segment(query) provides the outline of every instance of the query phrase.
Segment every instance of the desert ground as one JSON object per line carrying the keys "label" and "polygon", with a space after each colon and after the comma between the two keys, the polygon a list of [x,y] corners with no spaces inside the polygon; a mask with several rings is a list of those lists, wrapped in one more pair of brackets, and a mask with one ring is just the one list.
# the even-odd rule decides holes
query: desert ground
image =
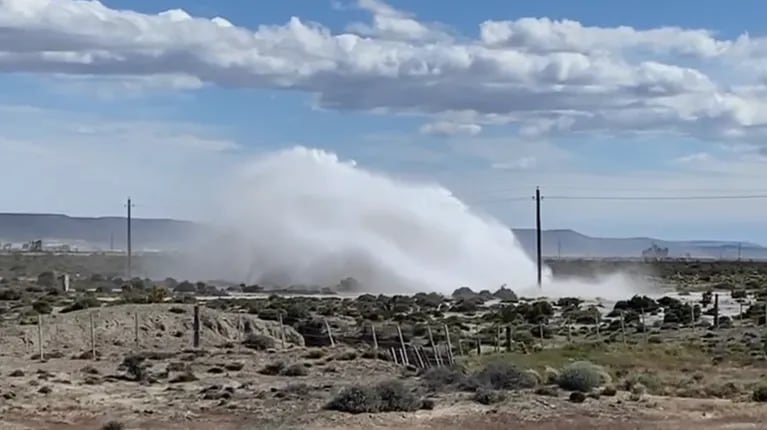
{"label": "desert ground", "polygon": [[[487,292],[458,287],[453,294],[376,295],[347,291],[348,283],[326,288],[323,295],[295,295],[295,290],[265,291],[256,286],[233,286],[221,293],[204,282],[119,278],[121,260],[117,257],[30,256],[2,255],[0,267],[0,429],[478,429],[753,429],[767,421],[767,264],[752,262],[569,262],[551,265],[556,276],[586,278],[609,272],[629,273],[659,287],[654,291],[614,300],[568,298],[518,297],[510,287]],[[61,292],[59,277],[63,272],[71,275],[71,292]],[[199,342],[195,342],[195,306],[199,313]]]}

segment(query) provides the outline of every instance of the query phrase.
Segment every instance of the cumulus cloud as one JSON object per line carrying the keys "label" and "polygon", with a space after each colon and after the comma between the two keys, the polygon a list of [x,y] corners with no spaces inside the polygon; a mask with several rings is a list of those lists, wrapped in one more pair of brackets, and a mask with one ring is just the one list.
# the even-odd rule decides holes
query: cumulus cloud
{"label": "cumulus cloud", "polygon": [[0,72],[131,78],[147,86],[147,79],[189,90],[206,84],[230,87],[274,88],[314,94],[320,107],[342,110],[371,110],[422,115],[440,122],[447,114],[459,112],[465,125],[512,124],[533,135],[576,132],[619,133],[673,133],[701,138],[721,138],[757,142],[767,134],[767,85],[764,80],[767,61],[767,40],[744,35],[734,39],[719,39],[711,30],[668,27],[645,29],[585,26],[575,21],[528,18],[511,21],[488,20],[480,24],[480,38],[452,37],[444,26],[422,21],[379,0],[359,0],[356,6],[370,13],[371,22],[351,24],[345,32],[333,33],[328,27],[294,17],[284,24],[247,28],[221,18],[199,18],[179,9],[152,15],[110,8],[94,0],[0,0]]}

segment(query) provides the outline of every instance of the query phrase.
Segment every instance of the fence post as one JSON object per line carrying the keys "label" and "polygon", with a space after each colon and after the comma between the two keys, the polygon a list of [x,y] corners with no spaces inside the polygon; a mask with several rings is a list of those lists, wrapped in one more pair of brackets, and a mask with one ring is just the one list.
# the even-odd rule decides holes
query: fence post
{"label": "fence post", "polygon": [[427,326],[427,331],[429,339],[430,344],[433,350],[436,366],[440,367],[442,365],[440,355],[439,355],[437,346],[434,342],[433,334],[430,326]]}
{"label": "fence post", "polygon": [[501,332],[501,328],[499,327],[497,327],[496,334],[496,338],[495,353],[499,353],[500,352]]}
{"label": "fence post", "polygon": [[444,328],[446,339],[447,346],[448,350],[448,358],[451,365],[455,365],[455,361],[453,353],[452,346],[450,338],[449,331],[447,324],[444,324]]}
{"label": "fence post", "polygon": [[283,322],[282,310],[279,313],[279,323],[280,333],[281,349],[285,350],[285,330]]}
{"label": "fence post", "polygon": [[644,309],[642,307],[641,312],[641,319],[642,327],[644,338],[645,343],[649,342],[648,341],[648,335],[647,330],[646,317]]}
{"label": "fence post", "polygon": [[480,356],[481,356],[482,352],[481,351],[481,342],[479,334],[477,334],[476,337],[476,345],[477,355]]}
{"label": "fence post", "polygon": [[624,311],[620,311],[620,320],[622,336],[622,342],[625,347],[626,343],[626,337],[625,324],[625,320]]}
{"label": "fence post", "polygon": [[539,321],[539,335],[541,343],[542,347],[544,343],[544,335],[543,322],[541,321]]}
{"label": "fence post", "polygon": [[40,313],[40,315],[38,315],[38,342],[39,356],[41,361],[45,360],[44,359],[43,332],[43,317]]}
{"label": "fence post", "polygon": [[714,295],[714,323],[715,329],[719,330],[719,295],[718,293]]}
{"label": "fence post", "polygon": [[136,350],[140,349],[139,348],[139,320],[138,311],[134,312],[134,341]]}
{"label": "fence post", "polygon": [[377,359],[378,357],[378,353],[379,347],[377,339],[377,337],[374,324],[371,323],[371,329],[374,346],[374,350],[376,357]]}
{"label": "fence post", "polygon": [[567,329],[567,340],[568,344],[572,343],[572,325],[569,319],[569,318],[566,319]]}
{"label": "fence post", "polygon": [[200,310],[199,305],[195,305],[193,309],[193,346],[195,349],[200,347]]}
{"label": "fence post", "polygon": [[398,323],[397,325],[397,330],[399,337],[404,358],[404,364],[406,365],[410,365],[409,360],[406,351],[406,347],[400,325]]}
{"label": "fence post", "polygon": [[600,328],[600,320],[599,315],[598,313],[595,317],[595,331],[597,339],[597,341],[600,341],[601,339]]}
{"label": "fence post", "polygon": [[416,359],[420,367],[420,368],[425,369],[426,367],[424,362],[419,352],[417,347],[411,343],[410,346],[414,353]]}
{"label": "fence post", "polygon": [[506,351],[511,353],[512,349],[512,328],[510,323],[506,328]]}
{"label": "fence post", "polygon": [[394,347],[391,347],[390,349],[390,353],[395,364],[399,364],[397,357],[397,355]]}
{"label": "fence post", "polygon": [[326,319],[323,319],[327,332],[331,346],[331,347],[335,347],[335,341],[333,337],[331,327]]}
{"label": "fence post", "polygon": [[94,312],[90,312],[89,316],[90,330],[91,349],[92,359],[96,360],[97,358],[96,344],[95,333]]}
{"label": "fence post", "polygon": [[463,343],[463,339],[459,339],[458,342],[459,357],[460,356],[464,356]]}
{"label": "fence post", "polygon": [[691,329],[693,336],[695,333],[695,316],[694,301],[692,301],[690,302],[691,312]]}

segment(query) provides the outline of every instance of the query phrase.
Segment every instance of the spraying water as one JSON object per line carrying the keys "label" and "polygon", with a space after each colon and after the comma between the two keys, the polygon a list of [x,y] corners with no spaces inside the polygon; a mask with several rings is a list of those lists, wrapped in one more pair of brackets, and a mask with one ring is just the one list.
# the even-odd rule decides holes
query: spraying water
{"label": "spraying water", "polygon": [[366,291],[383,293],[433,291],[449,294],[460,286],[494,290],[503,284],[522,290],[536,286],[536,270],[534,262],[527,256],[509,228],[496,221],[475,213],[444,188],[434,185],[407,183],[361,169],[353,161],[341,162],[336,155],[324,151],[298,147],[260,157],[234,176],[216,207],[215,222],[231,232],[225,253],[210,252],[207,259],[226,266],[230,276],[236,271],[247,282],[280,285],[335,285],[342,279],[353,276]]}

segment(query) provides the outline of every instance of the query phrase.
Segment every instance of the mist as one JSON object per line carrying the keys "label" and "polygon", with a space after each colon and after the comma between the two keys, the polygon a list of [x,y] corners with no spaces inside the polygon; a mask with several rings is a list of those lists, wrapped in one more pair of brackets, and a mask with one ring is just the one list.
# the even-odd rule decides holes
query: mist
{"label": "mist", "polygon": [[[250,161],[227,177],[216,196],[200,197],[210,205],[205,223],[215,226],[221,235],[198,240],[193,254],[186,259],[182,273],[200,279],[219,279],[263,285],[294,285],[331,286],[348,277],[356,278],[366,292],[400,293],[431,291],[448,294],[462,285],[477,289],[496,289],[505,284],[510,288],[527,288],[536,284],[536,268],[508,227],[469,208],[444,188],[434,184],[407,182],[363,169],[351,161],[342,161],[334,154],[320,150],[297,147],[267,154]],[[550,271],[546,270],[544,276],[550,278]]]}

